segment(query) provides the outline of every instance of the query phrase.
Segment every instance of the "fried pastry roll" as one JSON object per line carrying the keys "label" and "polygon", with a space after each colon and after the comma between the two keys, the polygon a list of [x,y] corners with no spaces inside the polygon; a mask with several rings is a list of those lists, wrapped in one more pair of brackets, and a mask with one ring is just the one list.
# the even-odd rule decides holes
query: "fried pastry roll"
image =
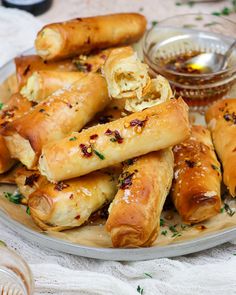
{"label": "fried pastry roll", "polygon": [[18,170],[19,169],[21,168],[21,164],[19,163],[15,165],[11,168],[11,169],[4,173],[0,175],[0,184],[14,184],[16,183],[15,178],[16,180],[16,174]]}
{"label": "fried pastry roll", "polygon": [[20,93],[29,100],[33,101],[38,103],[46,98],[50,95],[57,90],[61,88],[68,87],[75,82],[86,76],[86,74],[81,72],[72,72],[52,71],[36,71],[29,77],[25,86],[21,89]]}
{"label": "fried pastry roll", "polygon": [[29,195],[33,193],[35,191],[42,185],[44,185],[48,183],[47,179],[44,176],[40,175],[39,171],[35,171],[29,170],[25,167],[22,167],[18,169],[15,174],[15,182],[21,194],[24,196],[25,202],[29,201],[28,200]]}
{"label": "fried pastry roll", "polygon": [[77,81],[70,86],[60,89],[36,106],[33,110],[21,118],[16,120],[7,126],[4,132],[6,143],[13,157],[18,159],[29,169],[34,168],[37,163],[43,145],[52,141],[62,139],[73,131],[79,130],[88,122],[93,118],[95,114],[103,109],[108,104],[110,100],[108,96],[106,80],[101,75],[90,73],[83,78]]}
{"label": "fried pastry roll", "polygon": [[164,203],[171,186],[173,174],[173,167],[174,163],[172,149],[166,149],[160,151],[151,153],[132,160],[128,160],[119,179],[119,189],[112,203],[109,208],[109,216],[106,225],[106,230],[110,233],[112,241],[114,247],[133,247],[150,246],[157,238],[160,226],[160,217]]}
{"label": "fried pastry roll", "polygon": [[2,109],[0,113],[0,132],[11,122],[22,116],[28,112],[29,112],[32,107],[33,107],[34,103],[29,101],[19,93],[14,93],[11,97],[8,102],[4,104]]}
{"label": "fried pastry roll", "polygon": [[146,20],[144,16],[134,13],[120,13],[122,14],[117,14],[73,19],[66,22],[49,24],[43,27],[41,31],[38,34],[35,43],[35,47],[38,54],[45,60],[56,60],[81,54],[88,53],[95,49],[102,49],[127,44],[131,44],[139,40],[146,30]]}
{"label": "fried pastry roll", "polygon": [[20,56],[15,58],[16,73],[18,84],[18,90],[19,90],[26,84],[27,80],[33,73],[33,72],[41,70],[52,71],[76,71],[77,69],[76,65],[73,63],[71,59],[55,62],[47,62],[42,59],[37,55],[29,55],[25,56]]}
{"label": "fried pastry roll", "polygon": [[[14,120],[20,117],[32,107],[32,103],[28,101],[24,98],[18,93],[12,95],[9,101],[3,105],[3,107],[0,114],[0,132],[2,132],[7,125]],[[10,152],[2,135],[0,135],[0,174],[5,172],[9,170],[16,162],[11,156]]]}
{"label": "fried pastry roll", "polygon": [[220,190],[221,182],[221,175],[220,164],[216,157],[209,130],[202,126],[193,126],[191,132],[191,136],[190,138],[175,146],[173,149],[175,161],[173,186],[172,187],[171,194],[173,202],[184,222],[192,224],[204,221],[219,213],[221,206],[221,194]]}
{"label": "fried pastry roll", "polygon": [[104,65],[103,69],[104,75],[107,81],[109,94],[112,98],[116,99],[127,98],[132,98],[141,97],[143,88],[147,85],[149,79],[148,70],[148,66],[142,62],[138,57],[136,52],[130,47],[120,47],[112,50],[107,59]]}
{"label": "fried pastry roll", "polygon": [[11,155],[6,145],[4,138],[0,135],[0,174],[1,174],[7,171],[15,164],[15,160],[11,158]]}
{"label": "fried pastry roll", "polygon": [[225,99],[217,102],[210,107],[206,113],[206,119],[207,123],[212,135],[213,141],[215,148],[223,167],[223,179],[224,183],[227,187],[232,197],[236,197],[236,139],[236,99]]}
{"label": "fried pastry roll", "polygon": [[51,230],[60,231],[62,230],[80,226],[87,221],[92,213],[96,211],[107,203],[110,203],[114,197],[117,191],[117,179],[106,172],[100,171],[81,177],[66,181],[55,183],[57,184],[49,183],[45,184],[29,196],[29,200],[28,205],[33,219],[38,226],[44,230]]}
{"label": "fried pastry roll", "polygon": [[180,97],[178,100],[174,99],[170,101],[145,110],[105,124],[92,127],[77,133],[73,133],[68,137],[56,142],[45,145],[42,150],[42,155],[40,156],[39,167],[41,174],[46,176],[49,180],[56,181],[67,179],[87,174],[93,171],[114,165],[128,159],[165,148],[176,144],[186,139],[189,135],[188,107]]}

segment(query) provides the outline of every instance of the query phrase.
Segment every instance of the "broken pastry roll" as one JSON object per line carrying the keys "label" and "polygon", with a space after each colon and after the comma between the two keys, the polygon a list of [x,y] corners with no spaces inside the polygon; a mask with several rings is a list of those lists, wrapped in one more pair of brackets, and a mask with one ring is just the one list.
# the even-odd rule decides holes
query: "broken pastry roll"
{"label": "broken pastry roll", "polygon": [[68,87],[75,82],[86,76],[86,74],[81,72],[73,72],[53,71],[36,71],[29,77],[25,86],[21,89],[20,93],[29,100],[39,103],[50,95],[57,90],[61,88]]}
{"label": "broken pastry roll", "polygon": [[175,146],[173,149],[175,161],[174,174],[174,178],[171,193],[173,202],[177,210],[184,222],[192,224],[204,221],[219,213],[221,206],[221,193],[220,189],[221,185],[221,175],[220,164],[216,157],[209,130],[202,126],[193,126],[191,132],[191,136],[190,138]]}
{"label": "broken pastry roll", "polygon": [[76,71],[77,69],[76,65],[69,59],[61,61],[55,62],[45,62],[42,58],[37,55],[29,55],[25,56],[20,56],[15,58],[15,63],[17,80],[18,84],[18,92],[25,85],[28,79],[33,73],[33,72],[42,70],[49,71]]}
{"label": "broken pastry roll", "polygon": [[81,131],[80,133],[76,132],[65,138],[59,141],[49,143],[43,147],[39,162],[39,169],[42,175],[46,176],[51,181],[58,181],[84,175],[96,170],[111,166],[131,158],[172,146],[186,139],[189,135],[188,108],[185,102],[181,99],[174,99],[167,102],[127,116],[102,125],[97,125]]}
{"label": "broken pastry roll", "polygon": [[35,43],[37,53],[45,60],[57,60],[81,54],[86,54],[94,50],[107,48],[127,44],[131,44],[139,40],[145,32],[146,26],[146,20],[144,16],[136,13],[121,13],[117,14],[74,19],[65,22],[49,24],[43,27],[41,31],[38,34]]}
{"label": "broken pastry roll", "polygon": [[88,220],[91,214],[112,201],[117,191],[117,179],[105,171],[99,171],[82,177],[56,183],[46,183],[30,195],[28,205],[30,209],[31,216],[35,222],[41,229],[59,231],[80,226]]}
{"label": "broken pastry roll", "polygon": [[35,168],[42,148],[47,143],[61,139],[68,135],[73,131],[79,130],[94,117],[96,113],[104,109],[110,100],[108,96],[106,80],[101,75],[90,73],[83,78],[73,83],[70,87],[66,87],[57,91],[40,103],[31,111],[22,117],[7,125],[4,131],[5,140],[12,156],[18,159],[29,169]]}
{"label": "broken pastry roll", "polygon": [[119,189],[112,203],[109,208],[109,216],[106,225],[106,230],[110,233],[112,241],[114,247],[132,247],[151,246],[156,239],[158,235],[160,227],[160,218],[164,203],[171,186],[173,174],[173,167],[174,163],[172,149],[166,149],[158,152],[154,152],[128,161],[126,161],[124,169],[119,179]]}
{"label": "broken pastry roll", "polygon": [[207,123],[212,135],[213,141],[215,148],[223,167],[223,179],[224,183],[227,187],[232,197],[236,197],[236,139],[236,99],[223,99],[225,100],[220,100],[214,104],[207,110],[206,115],[206,119]]}
{"label": "broken pastry roll", "polygon": [[136,52],[130,47],[120,47],[122,48],[113,49],[109,55],[107,59],[103,68],[104,75],[107,81],[109,94],[112,98],[116,99],[127,98],[132,98],[141,97],[143,89],[147,84],[149,80],[148,70],[148,66],[142,62],[138,57]]}
{"label": "broken pastry roll", "polygon": [[0,174],[1,174],[7,171],[15,164],[15,160],[11,158],[11,155],[7,147],[4,139],[3,136],[0,135]]}

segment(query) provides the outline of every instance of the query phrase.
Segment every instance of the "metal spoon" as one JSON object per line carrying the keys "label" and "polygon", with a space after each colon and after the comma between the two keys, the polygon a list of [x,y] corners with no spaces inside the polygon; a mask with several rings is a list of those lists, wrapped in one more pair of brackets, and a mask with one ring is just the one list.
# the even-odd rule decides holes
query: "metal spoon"
{"label": "metal spoon", "polygon": [[215,72],[226,69],[230,57],[236,45],[236,40],[235,40],[228,49],[224,55],[216,53],[206,53],[200,54],[197,56],[186,61],[183,65],[183,67],[192,69],[193,70],[198,70],[202,72]]}

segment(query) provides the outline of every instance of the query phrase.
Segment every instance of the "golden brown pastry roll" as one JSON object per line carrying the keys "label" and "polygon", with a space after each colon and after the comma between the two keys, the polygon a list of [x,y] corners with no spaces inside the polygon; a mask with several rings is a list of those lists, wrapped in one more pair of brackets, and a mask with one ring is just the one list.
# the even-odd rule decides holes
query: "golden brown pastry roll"
{"label": "golden brown pastry roll", "polygon": [[0,135],[0,174],[1,174],[7,171],[15,164],[15,160],[11,158],[11,155],[6,145],[4,138]]}
{"label": "golden brown pastry roll", "polygon": [[173,149],[175,161],[173,186],[171,192],[172,199],[177,210],[184,222],[192,224],[204,221],[219,213],[221,206],[221,194],[220,190],[221,182],[221,177],[220,164],[217,160],[209,130],[202,126],[193,126],[191,132],[191,136],[190,138],[175,146]]}
{"label": "golden brown pastry roll", "polygon": [[88,53],[95,49],[102,49],[127,44],[131,44],[139,40],[146,30],[146,20],[144,16],[136,13],[120,13],[122,14],[117,14],[73,19],[66,22],[49,24],[43,27],[41,31],[38,34],[35,43],[35,47],[38,54],[45,60],[56,60],[81,54]]}
{"label": "golden brown pastry roll", "polygon": [[29,196],[29,200],[28,205],[33,219],[38,226],[44,230],[52,230],[59,231],[79,226],[88,220],[91,214],[106,204],[111,202],[115,195],[117,190],[117,180],[107,172],[100,171],[81,177],[66,181],[55,183],[49,183],[45,184]]}
{"label": "golden brown pastry roll", "polygon": [[0,174],[0,184],[13,184],[17,183],[15,181],[17,170],[21,168],[21,164],[19,163],[15,165],[12,168],[6,172],[2,174]]}
{"label": "golden brown pastry roll", "polygon": [[42,150],[42,155],[40,156],[39,167],[41,174],[46,176],[49,180],[56,181],[67,179],[87,174],[93,171],[107,167],[131,158],[174,145],[186,139],[189,135],[188,107],[180,97],[178,100],[175,99],[148,109],[102,125],[98,125],[84,130],[79,133],[73,133],[68,137],[56,142],[45,145]]}
{"label": "golden brown pastry roll", "polygon": [[21,89],[20,93],[30,101],[40,102],[57,90],[61,88],[70,86],[74,82],[79,80],[87,75],[82,72],[73,72],[51,71],[36,71],[29,77],[25,86]]}
{"label": "golden brown pastry roll", "polygon": [[106,81],[101,75],[91,73],[70,86],[60,89],[36,106],[33,110],[21,118],[16,120],[7,126],[4,132],[6,143],[13,157],[18,159],[29,169],[34,168],[37,163],[43,144],[63,138],[73,131],[79,130],[88,122],[92,119],[95,114],[103,109],[108,104],[110,100],[108,96]]}
{"label": "golden brown pastry roll", "polygon": [[132,98],[141,97],[143,89],[147,84],[149,80],[148,70],[148,66],[142,62],[138,57],[136,52],[130,47],[120,47],[112,50],[107,59],[104,65],[103,69],[104,75],[107,81],[109,94],[112,98],[116,99],[127,98]]}
{"label": "golden brown pastry roll", "polygon": [[44,176],[40,175],[39,171],[35,170],[34,171],[30,170],[29,171],[26,167],[22,167],[18,169],[15,174],[15,182],[20,192],[24,197],[27,203],[29,195],[38,189],[39,187],[48,183],[47,179]]}
{"label": "golden brown pastry roll", "polygon": [[112,203],[109,208],[109,217],[106,224],[106,230],[110,233],[112,241],[114,247],[133,247],[150,246],[157,238],[160,226],[160,217],[164,203],[171,186],[173,174],[173,167],[174,163],[172,149],[166,149],[160,151],[151,153],[132,160],[128,160],[119,179],[119,189]]}
{"label": "golden brown pastry roll", "polygon": [[223,180],[225,185],[227,186],[232,197],[236,196],[236,138],[236,99],[225,99],[217,102],[210,107],[206,113],[206,119],[208,126],[211,131],[213,141],[215,148],[223,167]]}
{"label": "golden brown pastry roll", "polygon": [[18,90],[19,90],[26,84],[27,80],[32,74],[33,72],[41,70],[45,70],[50,71],[48,70],[57,71],[76,71],[77,69],[76,65],[70,59],[57,62],[47,62],[42,59],[37,55],[29,55],[25,56],[20,56],[15,58],[16,73],[18,84]]}
{"label": "golden brown pastry roll", "polygon": [[9,101],[4,104],[0,113],[0,132],[11,122],[22,116],[26,113],[33,107],[34,103],[29,101],[25,98],[19,93],[14,93],[16,94],[13,94],[9,100]]}

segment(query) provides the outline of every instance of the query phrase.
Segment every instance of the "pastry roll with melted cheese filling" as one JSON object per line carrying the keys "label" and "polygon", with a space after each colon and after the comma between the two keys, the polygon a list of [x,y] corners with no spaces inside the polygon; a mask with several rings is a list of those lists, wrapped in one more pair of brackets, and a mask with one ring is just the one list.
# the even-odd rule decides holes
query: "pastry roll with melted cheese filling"
{"label": "pastry roll with melted cheese filling", "polygon": [[29,200],[28,205],[30,209],[31,216],[35,222],[41,229],[59,231],[80,226],[88,220],[91,214],[112,201],[117,191],[117,180],[108,173],[103,171],[99,171],[82,177],[66,181],[55,183],[49,183],[45,184],[29,196]]}
{"label": "pastry roll with melted cheese filling", "polygon": [[174,99],[170,101],[145,110],[105,124],[92,127],[77,133],[73,133],[69,136],[59,141],[53,142],[48,144],[43,147],[39,163],[39,169],[42,175],[45,175],[50,181],[58,181],[84,175],[96,170],[111,166],[122,161],[174,145],[186,139],[189,135],[188,107],[180,97],[178,100]]}
{"label": "pastry roll with melted cheese filling", "polygon": [[15,58],[16,73],[18,84],[18,90],[19,90],[26,84],[27,80],[33,73],[33,72],[41,70],[51,71],[76,71],[77,69],[76,65],[70,59],[56,62],[46,62],[37,55],[29,55],[25,56],[20,56]]}
{"label": "pastry roll with melted cheese filling", "polygon": [[20,93],[29,100],[32,101],[39,102],[43,100],[57,90],[61,88],[70,86],[70,85],[84,77],[87,74],[80,72],[75,72],[43,71],[37,71],[32,74],[28,79],[26,85],[21,89]]}
{"label": "pastry roll with melted cheese filling", "polygon": [[208,126],[211,131],[212,137],[215,148],[223,167],[223,180],[225,185],[227,186],[232,197],[236,197],[236,139],[236,99],[225,99],[217,102],[210,107],[206,113],[206,119]]}
{"label": "pastry roll with melted cheese filling", "polygon": [[125,167],[119,179],[119,189],[112,203],[109,208],[109,216],[106,225],[106,230],[110,233],[112,241],[114,247],[133,247],[150,246],[156,239],[158,235],[160,226],[160,217],[164,203],[171,186],[173,174],[173,167],[174,163],[172,149],[166,149],[160,151],[151,153],[132,160],[126,161],[129,163]]}
{"label": "pastry roll with melted cheese filling", "polygon": [[16,120],[7,126],[4,132],[6,143],[13,157],[17,158],[29,169],[34,168],[37,163],[42,148],[46,143],[63,138],[72,132],[79,130],[88,122],[93,118],[95,114],[103,109],[108,104],[110,100],[108,96],[106,81],[101,75],[90,73],[83,78],[77,81],[70,86],[57,91],[36,106],[33,110],[22,117]]}
{"label": "pastry roll with melted cheese filling", "polygon": [[112,50],[107,59],[104,65],[103,70],[106,79],[108,84],[108,88],[109,94],[113,99],[129,98],[140,97],[143,89],[147,84],[149,80],[148,70],[148,66],[142,62],[138,57],[136,52],[130,47],[123,47]]}
{"label": "pastry roll with melted cheese filling", "polygon": [[127,44],[131,44],[139,40],[146,30],[146,20],[144,16],[134,13],[117,14],[75,19],[66,22],[49,24],[42,28],[42,29],[38,34],[35,43],[37,53],[45,60],[56,60],[81,54],[88,53],[95,49],[102,49]]}
{"label": "pastry roll with melted cheese filling", "polygon": [[44,185],[48,183],[47,179],[44,176],[40,175],[39,171],[35,171],[29,170],[25,167],[21,167],[16,171],[15,176],[15,182],[20,192],[24,197],[25,201],[25,203],[27,203],[29,195],[36,191],[39,187]]}
{"label": "pastry roll with melted cheese filling", "polygon": [[221,179],[220,164],[217,160],[209,130],[202,126],[193,126],[190,138],[175,146],[173,149],[175,161],[173,186],[171,192],[172,199],[177,210],[184,222],[192,224],[204,221],[219,213],[221,206],[221,191],[220,193]]}

